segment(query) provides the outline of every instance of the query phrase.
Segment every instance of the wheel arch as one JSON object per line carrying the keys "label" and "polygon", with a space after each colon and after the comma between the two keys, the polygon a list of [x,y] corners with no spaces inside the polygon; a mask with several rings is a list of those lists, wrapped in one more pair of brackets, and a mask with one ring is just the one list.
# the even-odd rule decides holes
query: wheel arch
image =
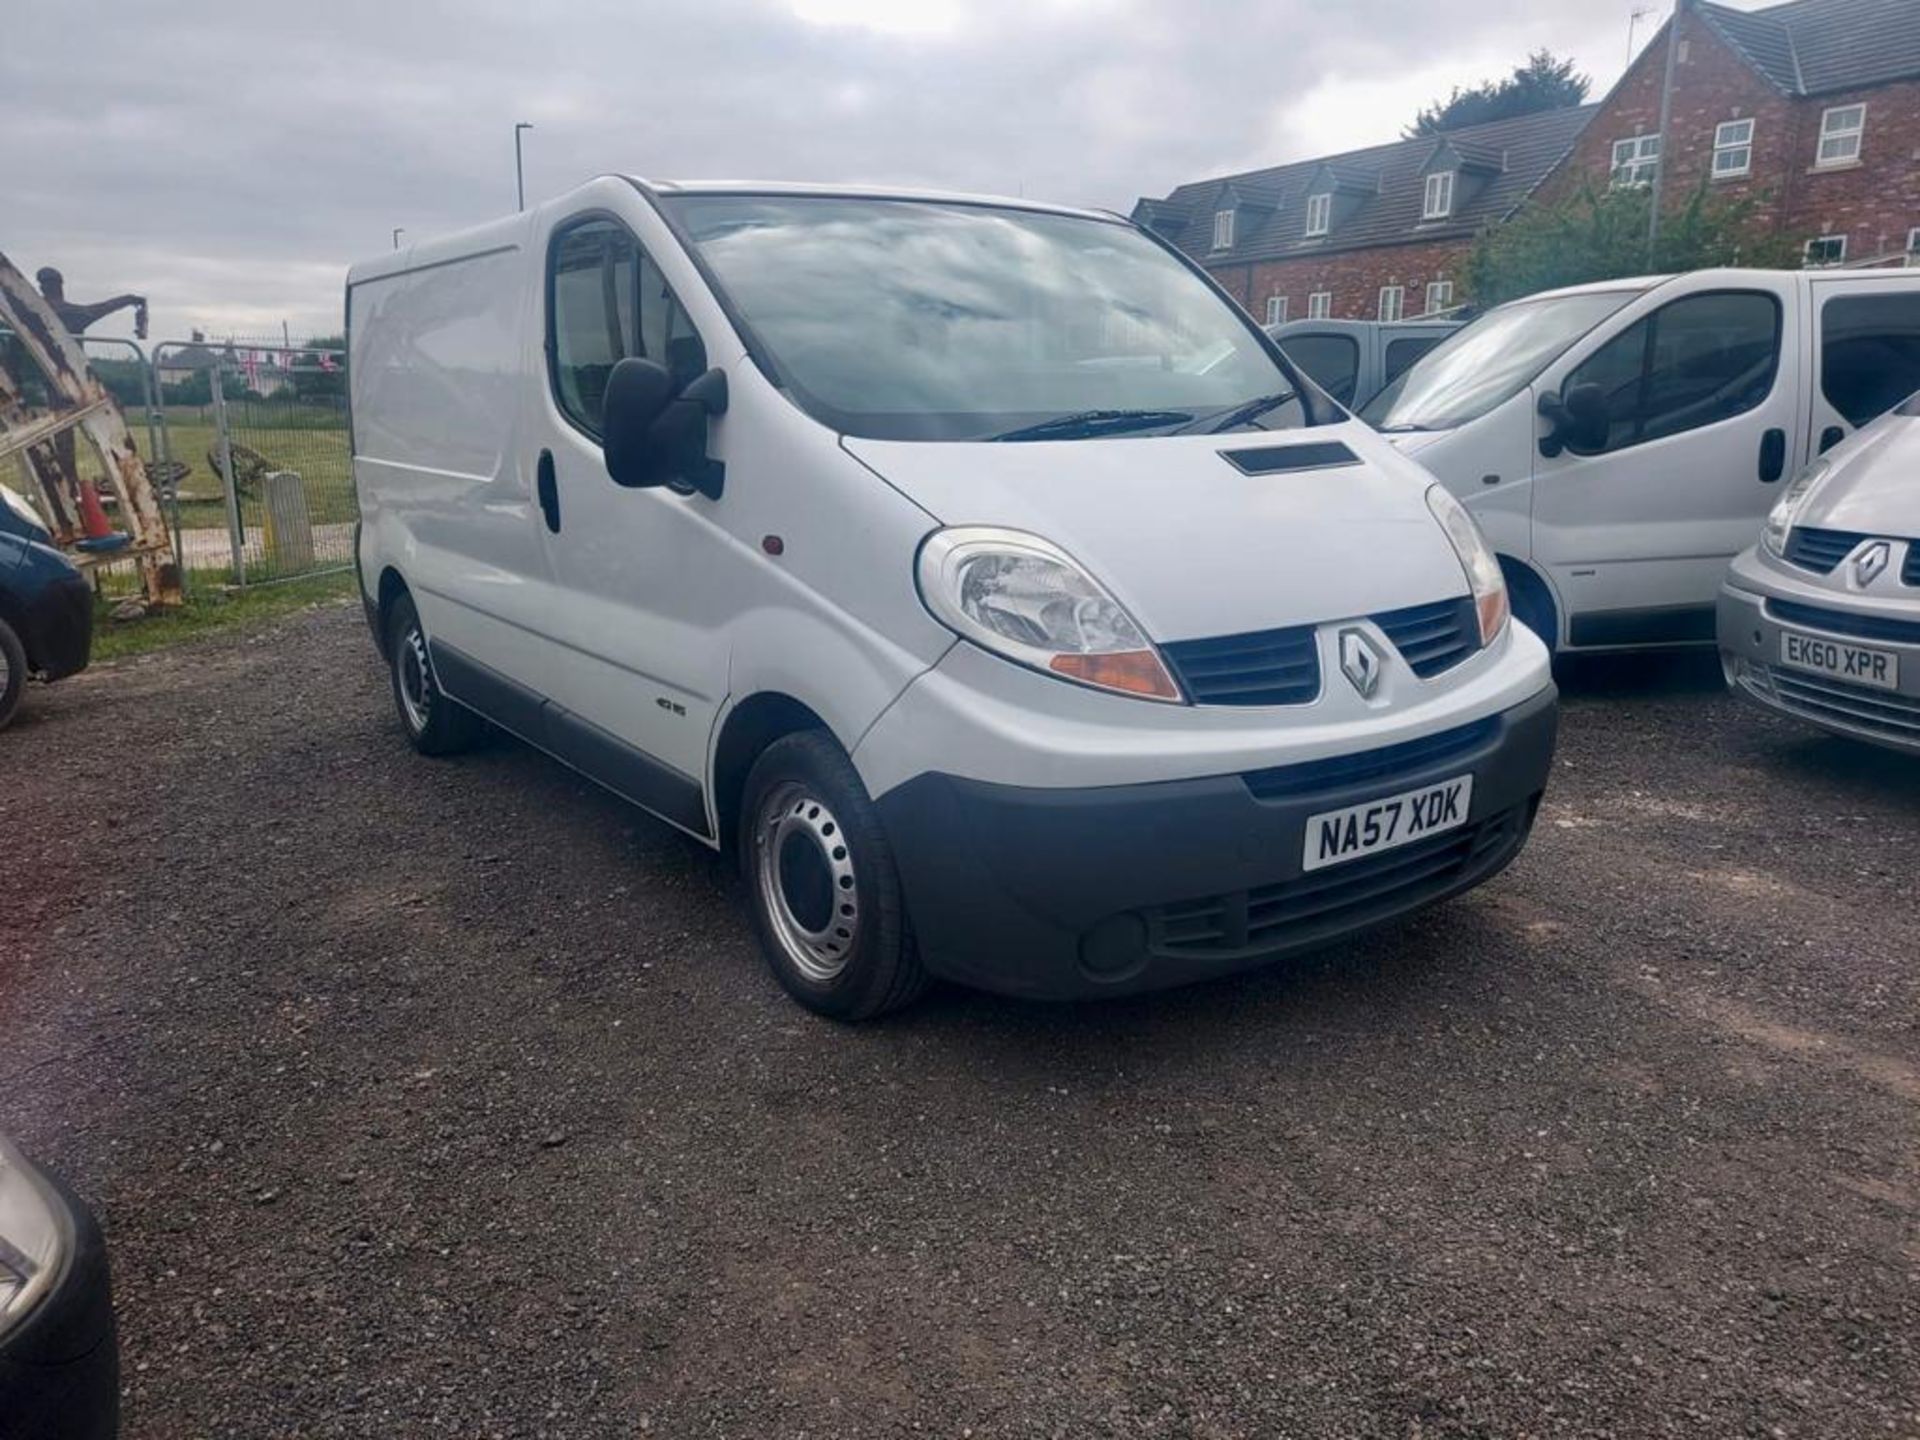
{"label": "wheel arch", "polygon": [[383,658],[390,659],[388,634],[393,606],[401,596],[410,596],[410,589],[396,567],[388,564],[380,574],[372,613],[369,617],[373,626],[375,642]]}
{"label": "wheel arch", "polygon": [[757,758],[770,745],[787,735],[817,728],[832,736],[832,728],[815,709],[782,690],[762,690],[744,698],[727,710],[715,742],[710,767],[716,837],[723,852],[732,855],[737,847],[740,807],[748,774]]}
{"label": "wheel arch", "polygon": [[1526,609],[1538,615],[1542,606],[1554,633],[1540,636],[1550,653],[1556,653],[1563,647],[1560,633],[1564,620],[1564,612],[1550,583],[1532,564],[1506,553],[1500,553],[1497,558],[1512,598],[1512,610],[1517,620]]}

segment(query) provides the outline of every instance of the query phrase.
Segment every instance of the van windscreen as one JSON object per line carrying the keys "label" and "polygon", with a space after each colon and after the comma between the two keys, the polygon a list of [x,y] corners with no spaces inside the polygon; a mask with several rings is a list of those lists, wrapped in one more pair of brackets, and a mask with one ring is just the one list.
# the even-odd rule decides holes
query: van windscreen
{"label": "van windscreen", "polygon": [[1636,298],[1638,290],[1618,289],[1513,302],[1485,313],[1413,362],[1361,408],[1360,418],[1384,433],[1452,429],[1487,413],[1514,396],[1591,329]]}
{"label": "van windscreen", "polygon": [[854,436],[915,440],[1039,440],[1247,428],[1282,429],[1310,423],[1292,378],[1246,317],[1147,236],[1118,221],[976,204],[852,197],[714,194],[663,195],[661,206],[686,236],[745,338],[797,403],[821,423]]}

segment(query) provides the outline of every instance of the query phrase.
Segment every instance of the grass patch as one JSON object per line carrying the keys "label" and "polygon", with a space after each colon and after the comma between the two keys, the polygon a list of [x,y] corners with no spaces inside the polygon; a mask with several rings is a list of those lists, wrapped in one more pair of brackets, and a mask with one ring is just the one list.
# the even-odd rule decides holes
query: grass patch
{"label": "grass patch", "polygon": [[145,653],[216,631],[259,625],[318,603],[350,597],[355,591],[355,575],[351,570],[241,590],[223,591],[209,578],[191,587],[191,597],[184,605],[135,621],[112,621],[109,604],[97,604],[91,658],[97,662]]}

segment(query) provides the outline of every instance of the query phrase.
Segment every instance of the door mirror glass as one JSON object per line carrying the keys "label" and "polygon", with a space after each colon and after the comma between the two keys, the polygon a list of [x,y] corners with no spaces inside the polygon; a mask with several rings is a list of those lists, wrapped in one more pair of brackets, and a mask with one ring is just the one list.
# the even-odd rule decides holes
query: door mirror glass
{"label": "door mirror glass", "polygon": [[654,427],[673,404],[675,387],[666,367],[652,360],[628,356],[614,365],[605,385],[603,415],[603,449],[606,468],[614,482],[628,488],[645,488],[666,483],[667,468],[660,464],[661,447],[654,442]]}

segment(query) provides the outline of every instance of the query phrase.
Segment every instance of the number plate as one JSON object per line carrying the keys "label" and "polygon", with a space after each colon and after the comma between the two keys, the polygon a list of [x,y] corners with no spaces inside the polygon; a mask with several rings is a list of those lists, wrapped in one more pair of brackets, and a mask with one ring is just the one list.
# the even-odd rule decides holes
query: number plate
{"label": "number plate", "polygon": [[1308,818],[1302,868],[1310,871],[1397,847],[1416,840],[1465,825],[1470,805],[1473,776],[1468,774],[1415,790]]}
{"label": "number plate", "polygon": [[1898,655],[1783,629],[1781,637],[1781,663],[1792,667],[1823,674],[1868,687],[1891,691],[1898,688]]}

